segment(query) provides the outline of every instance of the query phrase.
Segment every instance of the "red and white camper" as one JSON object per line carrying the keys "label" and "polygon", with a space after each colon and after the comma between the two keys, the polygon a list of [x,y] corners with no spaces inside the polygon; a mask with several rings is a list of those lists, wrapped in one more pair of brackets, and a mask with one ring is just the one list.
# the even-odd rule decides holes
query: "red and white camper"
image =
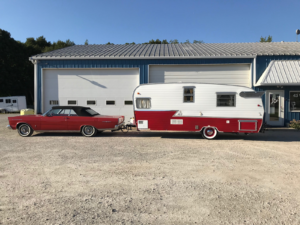
{"label": "red and white camper", "polygon": [[162,84],[144,84],[137,87],[133,94],[133,98],[135,118],[138,129],[174,131],[184,131],[201,132],[203,137],[207,139],[214,139],[218,133],[224,132],[231,133],[257,133],[261,130],[263,122],[264,109],[261,97],[265,92],[256,92],[252,89],[245,87],[229,85],[190,83],[164,83]]}

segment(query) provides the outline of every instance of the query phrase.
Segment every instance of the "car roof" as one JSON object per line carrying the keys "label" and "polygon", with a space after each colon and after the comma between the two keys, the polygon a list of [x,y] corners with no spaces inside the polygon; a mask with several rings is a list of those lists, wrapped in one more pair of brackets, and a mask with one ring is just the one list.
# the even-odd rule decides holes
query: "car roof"
{"label": "car roof", "polygon": [[80,116],[84,116],[91,117],[92,115],[85,111],[87,110],[84,109],[90,109],[90,107],[74,106],[53,106],[52,109],[73,109],[79,117]]}
{"label": "car roof", "polygon": [[52,109],[90,109],[90,107],[75,106],[53,106]]}

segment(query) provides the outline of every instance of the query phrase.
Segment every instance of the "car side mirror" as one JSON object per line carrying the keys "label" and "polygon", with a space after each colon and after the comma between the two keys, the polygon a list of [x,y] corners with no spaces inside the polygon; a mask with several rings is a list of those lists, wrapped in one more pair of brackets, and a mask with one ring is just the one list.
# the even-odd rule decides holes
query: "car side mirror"
{"label": "car side mirror", "polygon": [[49,113],[45,115],[48,117],[52,117],[52,115],[53,114]]}

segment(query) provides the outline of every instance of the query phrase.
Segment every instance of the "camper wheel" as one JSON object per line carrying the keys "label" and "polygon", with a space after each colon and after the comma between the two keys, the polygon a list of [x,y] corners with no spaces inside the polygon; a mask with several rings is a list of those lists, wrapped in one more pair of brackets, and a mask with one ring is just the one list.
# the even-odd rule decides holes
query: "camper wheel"
{"label": "camper wheel", "polygon": [[212,127],[205,127],[202,131],[202,137],[209,140],[214,139],[217,135],[218,132],[217,132],[216,128]]}

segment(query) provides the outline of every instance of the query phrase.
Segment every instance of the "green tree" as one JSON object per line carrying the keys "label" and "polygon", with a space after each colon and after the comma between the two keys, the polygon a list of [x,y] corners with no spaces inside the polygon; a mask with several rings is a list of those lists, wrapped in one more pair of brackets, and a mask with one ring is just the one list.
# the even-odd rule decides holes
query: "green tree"
{"label": "green tree", "polygon": [[[28,59],[32,54],[37,52],[37,50],[33,48],[29,48],[23,43],[14,40],[11,36],[9,32],[0,29],[0,86],[0,96],[8,96],[25,95],[27,99],[27,104],[33,104],[33,90],[34,86],[33,77],[33,65]],[[32,70],[29,69],[31,66]]]}
{"label": "green tree", "polygon": [[87,38],[84,44],[85,45],[89,45],[88,40]]}
{"label": "green tree", "polygon": [[190,41],[188,39],[183,43],[186,44],[190,44]]}
{"label": "green tree", "polygon": [[108,43],[105,44],[107,45],[114,45],[114,43],[112,43],[108,42]]}
{"label": "green tree", "polygon": [[52,46],[46,47],[44,48],[42,52],[47,52],[63,48],[75,45],[75,43],[69,39],[68,38],[65,42],[60,40],[56,41],[58,42],[54,42],[50,45]]}
{"label": "green tree", "polygon": [[178,40],[176,39],[172,40],[170,40],[169,43],[172,44],[179,44]]}
{"label": "green tree", "polygon": [[133,42],[131,43],[125,43],[125,45],[135,45],[137,43]]}
{"label": "green tree", "polygon": [[193,43],[199,43],[200,44],[205,42],[201,40],[200,40],[194,40]]}
{"label": "green tree", "polygon": [[165,39],[160,43],[163,44],[169,44],[169,42]]}
{"label": "green tree", "polygon": [[261,35],[260,42],[272,42],[272,36],[269,35],[268,37],[262,37]]}

